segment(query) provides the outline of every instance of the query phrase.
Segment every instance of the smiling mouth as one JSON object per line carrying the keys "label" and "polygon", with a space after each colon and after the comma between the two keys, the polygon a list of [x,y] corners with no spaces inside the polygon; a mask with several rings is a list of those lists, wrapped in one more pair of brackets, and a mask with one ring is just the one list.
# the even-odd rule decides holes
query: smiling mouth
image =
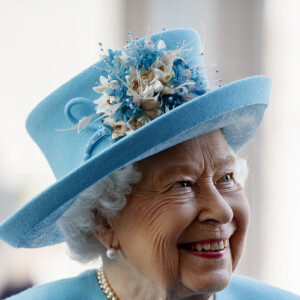
{"label": "smiling mouth", "polygon": [[180,249],[181,248],[192,251],[199,252],[218,252],[224,249],[229,247],[229,239],[224,239],[226,240],[215,241],[211,242],[207,241],[197,242],[184,244],[180,245]]}

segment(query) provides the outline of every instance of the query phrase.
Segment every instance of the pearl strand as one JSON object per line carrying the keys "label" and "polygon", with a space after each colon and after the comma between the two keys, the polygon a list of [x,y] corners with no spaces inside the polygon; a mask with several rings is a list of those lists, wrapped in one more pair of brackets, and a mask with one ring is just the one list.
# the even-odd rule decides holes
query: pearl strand
{"label": "pearl strand", "polygon": [[102,291],[108,299],[115,300],[119,300],[109,283],[105,275],[103,267],[100,267],[97,271],[97,277],[99,285]]}

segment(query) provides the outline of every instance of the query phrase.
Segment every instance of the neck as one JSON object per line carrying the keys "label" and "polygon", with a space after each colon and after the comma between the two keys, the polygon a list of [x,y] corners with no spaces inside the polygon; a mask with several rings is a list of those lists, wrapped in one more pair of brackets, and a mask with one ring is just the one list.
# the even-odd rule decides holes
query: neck
{"label": "neck", "polygon": [[[120,300],[126,299],[135,300],[143,299],[146,300],[151,300],[155,299],[160,300],[214,300],[214,295],[200,294],[192,294],[188,292],[183,296],[175,295],[166,288],[165,289],[157,284],[153,283],[147,279],[142,275],[135,272],[131,272],[124,268],[120,267],[117,263],[109,261],[110,262],[104,262],[104,268],[107,280],[108,280],[109,284],[118,298]],[[174,287],[172,290],[174,291]]]}
{"label": "neck", "polygon": [[158,299],[156,300],[169,299],[162,296],[162,291],[161,291],[142,276],[137,276],[133,273],[123,269],[113,263],[109,262],[108,264],[104,264],[104,268],[107,279],[110,285],[119,299],[121,300],[125,299],[136,300],[140,299],[149,300]]}

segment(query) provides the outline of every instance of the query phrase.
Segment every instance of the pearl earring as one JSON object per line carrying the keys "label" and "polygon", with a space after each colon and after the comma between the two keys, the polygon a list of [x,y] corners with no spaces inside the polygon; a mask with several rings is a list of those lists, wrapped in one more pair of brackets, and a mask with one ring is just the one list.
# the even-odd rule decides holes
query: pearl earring
{"label": "pearl earring", "polygon": [[108,247],[108,249],[106,251],[106,255],[109,259],[113,260],[116,256],[116,249],[115,249],[112,247]]}

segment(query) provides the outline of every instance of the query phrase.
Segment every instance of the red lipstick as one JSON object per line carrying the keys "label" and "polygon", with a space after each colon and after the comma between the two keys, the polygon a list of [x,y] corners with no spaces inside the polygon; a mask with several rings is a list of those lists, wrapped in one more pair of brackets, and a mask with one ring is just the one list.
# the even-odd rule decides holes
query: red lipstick
{"label": "red lipstick", "polygon": [[229,238],[220,238],[216,239],[211,239],[203,240],[192,242],[185,244],[183,244],[179,247],[188,253],[192,255],[204,258],[211,259],[219,259],[226,255],[226,254],[229,250]]}
{"label": "red lipstick", "polygon": [[211,252],[207,251],[208,252],[195,251],[187,249],[182,249],[192,255],[208,259],[219,259],[226,255],[229,249],[228,247],[227,247],[223,249],[215,252]]}

